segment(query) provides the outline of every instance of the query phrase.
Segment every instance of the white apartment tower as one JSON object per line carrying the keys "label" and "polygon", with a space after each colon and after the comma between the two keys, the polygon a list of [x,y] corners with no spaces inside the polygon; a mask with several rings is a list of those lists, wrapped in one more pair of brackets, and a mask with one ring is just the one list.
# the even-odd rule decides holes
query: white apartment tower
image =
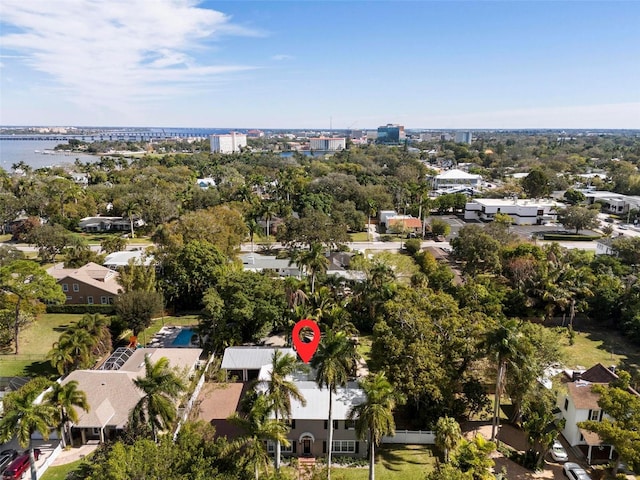
{"label": "white apartment tower", "polygon": [[247,136],[236,132],[232,132],[228,134],[214,135],[210,136],[211,153],[221,153],[226,154],[240,152],[241,147],[247,147]]}
{"label": "white apartment tower", "polygon": [[320,137],[318,138],[310,138],[310,149],[316,151],[337,151],[345,149],[346,145],[346,138],[338,138]]}

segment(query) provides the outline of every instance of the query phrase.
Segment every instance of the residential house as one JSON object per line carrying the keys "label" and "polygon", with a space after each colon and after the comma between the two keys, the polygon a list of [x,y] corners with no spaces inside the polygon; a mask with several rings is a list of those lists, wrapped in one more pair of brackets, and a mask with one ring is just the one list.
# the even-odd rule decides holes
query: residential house
{"label": "residential house", "polygon": [[114,252],[106,256],[103,262],[104,266],[112,270],[116,270],[119,268],[126,267],[129,263],[131,261],[138,265],[150,266],[154,261],[154,255],[147,255],[144,250],[132,250],[130,251],[126,251]]}
{"label": "residential house", "polygon": [[379,225],[388,231],[393,230],[401,232],[419,232],[422,228],[422,221],[410,215],[400,215],[394,210],[383,210],[379,212]]}
{"label": "residential house", "polygon": [[[123,231],[127,232],[131,230],[131,223],[128,218],[120,217],[105,217],[100,216],[96,217],[86,217],[80,220],[79,227],[83,232],[98,232],[119,231]],[[141,219],[133,219],[133,225],[134,229],[139,228],[145,225],[145,222]]]}
{"label": "residential house", "polygon": [[[297,456],[322,456],[327,453],[328,432],[329,390],[325,388],[320,388],[314,380],[314,371],[300,371],[290,378],[305,399],[305,405],[293,399],[291,403],[291,417],[288,435],[290,446],[286,447],[282,446],[282,453]],[[355,422],[348,419],[348,415],[353,407],[365,401],[366,396],[356,382],[350,382],[344,387],[340,387],[332,394],[332,408],[334,433],[332,450],[333,454],[355,457],[365,457],[367,452],[367,444],[358,439],[355,430]],[[250,347],[230,347],[225,350],[221,367],[229,375],[234,375],[246,381],[258,379],[256,389],[264,393],[271,374],[273,352],[276,348]],[[279,349],[289,355],[296,355],[295,351],[290,348]],[[268,442],[267,447],[270,452],[275,452],[275,445]]]}
{"label": "residential house", "polygon": [[196,185],[202,189],[205,190],[211,187],[215,187],[216,186],[216,182],[213,178],[209,177],[204,177],[206,178],[198,178],[196,181]]}
{"label": "residential house", "polygon": [[117,272],[103,266],[91,262],[79,268],[64,268],[62,263],[54,265],[46,271],[55,278],[57,282],[62,288],[66,296],[66,304],[113,304],[115,297],[121,292],[121,288],[117,281],[119,276]]}
{"label": "residential house", "polygon": [[294,263],[290,263],[290,259],[280,259],[275,256],[271,256],[254,253],[249,253],[247,254],[242,254],[239,256],[243,264],[243,270],[247,271],[258,272],[270,271],[278,276],[285,277],[292,276],[300,278],[302,273],[299,267]]}
{"label": "residential house", "polygon": [[292,348],[270,348],[255,346],[238,346],[226,348],[222,360],[221,369],[225,371],[228,378],[236,377],[240,381],[244,382],[257,379],[262,368],[267,365],[270,365],[275,350],[281,350],[286,354],[296,355]]}
{"label": "residential house", "polygon": [[347,280],[360,281],[366,280],[366,273],[362,271],[349,269],[351,258],[356,254],[347,252],[334,252],[327,255],[329,263],[326,273],[329,276],[336,276]]}
{"label": "residential house", "polygon": [[85,393],[90,408],[88,412],[77,408],[79,417],[72,427],[72,435],[75,441],[84,444],[90,441],[97,441],[101,443],[118,435],[127,425],[131,411],[143,396],[143,392],[135,386],[134,380],[145,375],[144,360],[146,356],[153,363],[164,357],[168,359],[170,367],[175,367],[187,377],[192,376],[199,363],[202,350],[193,348],[140,348],[136,349],[118,348],[99,370],[75,370],[62,380],[63,385],[72,381],[77,381],[79,390]]}
{"label": "residential house", "polygon": [[[295,384],[306,402],[304,406],[296,400],[292,400],[292,411],[290,425],[291,429],[288,433],[290,447],[283,447],[283,454],[291,454],[299,456],[311,456],[318,457],[326,455],[328,447],[328,423],[327,419],[329,408],[329,390],[325,388],[321,389],[314,380],[296,380]],[[358,438],[355,431],[355,422],[348,419],[349,413],[353,407],[364,402],[366,398],[364,393],[356,382],[348,382],[347,387],[338,387],[332,396],[333,436],[333,444],[332,453],[353,457],[365,457],[367,453],[367,444]]]}
{"label": "residential house", "polygon": [[[608,417],[602,410],[598,404],[600,395],[592,390],[595,385],[607,385],[618,378],[614,371],[599,363],[583,372],[574,372],[565,384],[566,392],[559,395],[558,400],[558,406],[566,422],[562,434],[570,445],[579,449],[585,456],[589,464],[602,461],[610,461],[613,457],[614,449],[612,445],[604,444],[597,434],[578,427],[578,422],[590,420],[601,421]],[[639,394],[634,390],[630,389],[635,395]]]}
{"label": "residential house", "polygon": [[613,248],[613,239],[609,237],[600,237],[596,242],[596,255],[615,255],[615,251]]}

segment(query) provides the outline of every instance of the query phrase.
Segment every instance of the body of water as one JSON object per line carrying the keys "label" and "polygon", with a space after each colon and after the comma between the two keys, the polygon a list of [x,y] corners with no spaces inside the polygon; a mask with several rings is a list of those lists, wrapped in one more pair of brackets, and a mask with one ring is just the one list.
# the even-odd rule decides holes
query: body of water
{"label": "body of water", "polygon": [[171,347],[183,347],[191,345],[192,341],[192,337],[194,336],[194,331],[189,328],[182,328],[177,337],[173,341]]}
{"label": "body of water", "polygon": [[40,152],[53,150],[59,144],[67,142],[39,140],[0,140],[0,165],[5,171],[10,172],[12,165],[23,161],[34,169],[67,164],[73,164],[78,157],[82,163],[99,161],[98,156],[75,153],[63,154],[45,154]]}

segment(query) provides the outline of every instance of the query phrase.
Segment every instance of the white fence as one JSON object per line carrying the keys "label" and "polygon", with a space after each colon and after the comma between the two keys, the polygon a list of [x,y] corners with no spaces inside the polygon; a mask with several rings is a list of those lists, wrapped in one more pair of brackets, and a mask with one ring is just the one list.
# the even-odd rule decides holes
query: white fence
{"label": "white fence", "polygon": [[205,382],[206,373],[214,358],[214,354],[211,354],[205,365],[200,378],[187,404],[183,409],[179,409],[178,413],[179,421],[175,431],[174,430],[173,439],[175,441],[181,428],[183,423],[187,420],[189,413],[198,397],[203,386]]}
{"label": "white fence", "polygon": [[37,478],[39,479],[45,474],[47,470],[53,463],[58,457],[62,450],[61,444],[59,442],[51,453],[47,457],[42,465],[38,467],[37,474]]}
{"label": "white fence", "polygon": [[430,431],[397,430],[396,431],[394,436],[383,436],[381,442],[384,444],[411,444],[428,445],[435,444],[435,432]]}

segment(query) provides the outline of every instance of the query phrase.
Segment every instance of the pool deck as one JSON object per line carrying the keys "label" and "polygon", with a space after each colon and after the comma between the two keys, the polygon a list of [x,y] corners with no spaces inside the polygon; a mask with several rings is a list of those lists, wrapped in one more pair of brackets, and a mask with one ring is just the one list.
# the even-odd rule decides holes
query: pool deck
{"label": "pool deck", "polygon": [[178,326],[163,326],[159,332],[155,334],[148,344],[147,347],[172,348],[193,348],[198,346],[192,344],[174,345],[173,343],[183,329],[187,329],[192,330],[192,327]]}

